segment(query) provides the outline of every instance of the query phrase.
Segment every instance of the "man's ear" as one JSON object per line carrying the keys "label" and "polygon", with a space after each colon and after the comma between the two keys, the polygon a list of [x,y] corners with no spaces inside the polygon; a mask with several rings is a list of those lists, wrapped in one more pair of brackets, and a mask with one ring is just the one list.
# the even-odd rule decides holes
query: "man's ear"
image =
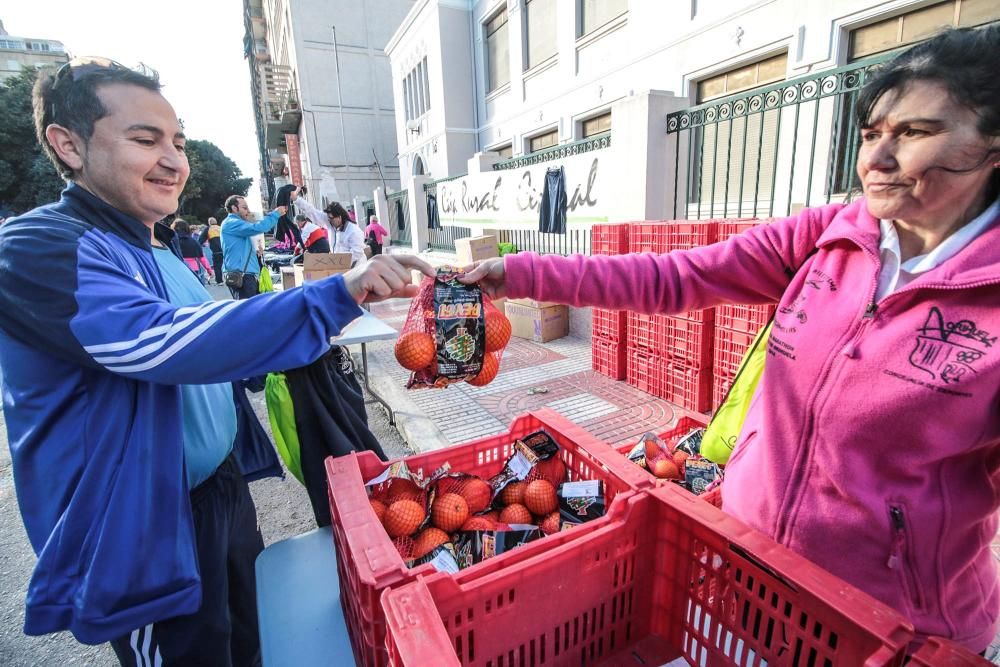
{"label": "man's ear", "polygon": [[75,172],[81,171],[84,163],[85,143],[78,135],[67,128],[56,124],[50,124],[45,129],[45,137],[50,146],[62,162],[68,166]]}

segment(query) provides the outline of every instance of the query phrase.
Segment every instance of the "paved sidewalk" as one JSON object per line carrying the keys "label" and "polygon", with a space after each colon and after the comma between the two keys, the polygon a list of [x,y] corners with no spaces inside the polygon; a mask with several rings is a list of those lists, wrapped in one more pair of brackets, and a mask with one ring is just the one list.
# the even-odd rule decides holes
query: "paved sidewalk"
{"label": "paved sidewalk", "polygon": [[[391,342],[369,346],[369,360],[373,383],[398,413],[398,428],[412,448],[423,451],[461,443],[484,436],[503,432],[515,416],[529,410],[548,407],[560,413],[606,442],[614,444],[635,442],[646,431],[663,432],[685,411],[621,382],[610,379],[591,370],[590,339],[569,336],[542,344],[514,337],[505,351],[497,378],[489,386],[478,388],[462,383],[440,390],[431,389],[405,390],[408,372],[396,363]],[[373,314],[397,329],[402,328],[410,300],[393,300],[371,306]]]}

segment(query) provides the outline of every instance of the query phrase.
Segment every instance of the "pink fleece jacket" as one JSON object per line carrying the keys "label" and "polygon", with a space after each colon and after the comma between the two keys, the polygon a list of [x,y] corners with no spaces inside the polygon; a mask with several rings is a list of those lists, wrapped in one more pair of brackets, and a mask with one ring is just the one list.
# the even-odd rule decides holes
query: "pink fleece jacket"
{"label": "pink fleece jacket", "polygon": [[960,253],[874,304],[879,269],[879,225],[861,202],[810,209],[711,246],[661,255],[645,254],[610,257],[506,255],[505,264],[508,296],[655,313],[675,313],[727,303],[780,302],[769,344],[766,369],[728,466],[723,492],[725,510],[909,617],[920,634],[948,637],[979,653],[997,633],[1000,604],[996,564],[989,545],[997,532],[997,510],[1000,505],[1000,345],[1000,226],[995,222]]}

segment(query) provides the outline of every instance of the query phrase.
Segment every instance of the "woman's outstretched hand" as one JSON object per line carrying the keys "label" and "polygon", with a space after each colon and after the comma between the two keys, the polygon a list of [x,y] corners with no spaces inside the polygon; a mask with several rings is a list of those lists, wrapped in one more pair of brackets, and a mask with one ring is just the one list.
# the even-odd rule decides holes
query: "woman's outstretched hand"
{"label": "woman's outstretched hand", "polygon": [[457,278],[461,283],[468,284],[478,283],[483,292],[492,299],[502,298],[506,296],[504,258],[492,258],[475,263],[465,268],[465,273]]}

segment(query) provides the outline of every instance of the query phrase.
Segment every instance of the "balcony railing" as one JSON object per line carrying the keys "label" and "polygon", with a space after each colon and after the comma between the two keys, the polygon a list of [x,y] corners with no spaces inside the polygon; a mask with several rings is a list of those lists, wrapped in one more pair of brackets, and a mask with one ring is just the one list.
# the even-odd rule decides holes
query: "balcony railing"
{"label": "balcony railing", "polygon": [[570,143],[555,146],[531,153],[495,163],[492,169],[497,170],[515,169],[548,161],[561,159],[575,155],[595,150],[600,150],[611,146],[611,133],[607,132]]}

